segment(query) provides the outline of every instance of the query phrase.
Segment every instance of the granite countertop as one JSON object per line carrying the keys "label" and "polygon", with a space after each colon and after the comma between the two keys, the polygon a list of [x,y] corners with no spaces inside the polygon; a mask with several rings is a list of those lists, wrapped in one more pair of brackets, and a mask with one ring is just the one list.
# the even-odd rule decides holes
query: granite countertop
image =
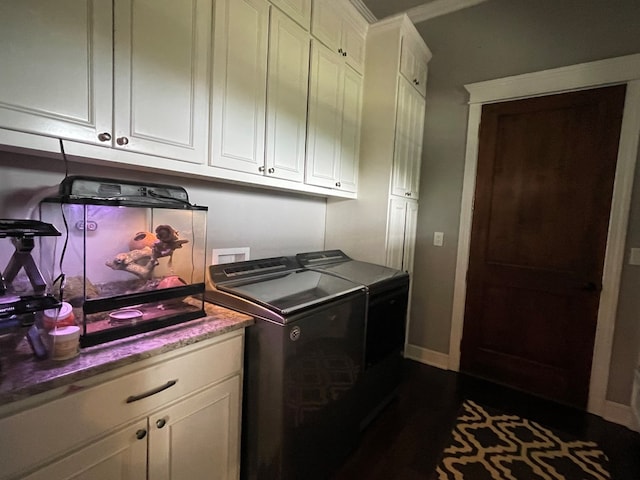
{"label": "granite countertop", "polygon": [[205,303],[205,310],[207,316],[157,330],[82,349],[78,356],[69,360],[59,361],[47,359],[38,361],[34,356],[25,338],[13,349],[0,351],[0,406],[46,392],[101,373],[217,336],[252,325],[254,321],[252,317],[213,304]]}

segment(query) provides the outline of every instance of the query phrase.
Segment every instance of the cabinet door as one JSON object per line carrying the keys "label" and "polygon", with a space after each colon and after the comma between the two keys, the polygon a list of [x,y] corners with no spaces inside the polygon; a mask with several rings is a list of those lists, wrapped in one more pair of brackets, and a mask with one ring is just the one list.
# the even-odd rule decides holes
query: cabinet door
{"label": "cabinet door", "polygon": [[418,202],[411,200],[406,202],[406,210],[404,234],[404,249],[402,265],[402,269],[412,274],[413,272],[414,259],[415,255],[415,245],[418,214]]}
{"label": "cabinet door", "polygon": [[411,145],[411,137],[413,129],[411,124],[412,116],[411,86],[404,79],[399,79],[397,100],[395,134],[392,177],[392,187],[391,194],[404,197],[409,196],[411,187],[410,180],[409,166]]}
{"label": "cabinet door", "polygon": [[311,26],[312,35],[335,53],[341,53],[342,17],[337,0],[315,0],[313,4],[313,12]]}
{"label": "cabinet door", "polygon": [[338,183],[341,190],[356,192],[358,175],[361,117],[362,77],[356,72],[348,67],[344,67],[343,86],[341,146]]}
{"label": "cabinet door", "polygon": [[0,127],[92,143],[100,143],[98,136],[100,132],[111,132],[112,98],[112,2],[93,0],[22,0],[0,2]]}
{"label": "cabinet door", "polygon": [[391,194],[399,196],[418,199],[420,166],[421,162],[424,115],[424,100],[417,91],[412,88],[406,81],[400,78],[398,86],[395,139]]}
{"label": "cabinet door", "polygon": [[[366,29],[356,24],[357,23],[346,16],[343,20],[342,38],[341,45],[345,57],[345,61],[358,72],[364,73],[365,50],[366,40],[365,42]],[[350,6],[346,5],[345,8]]]}
{"label": "cabinet door", "polygon": [[212,7],[211,0],[115,0],[114,41],[114,147],[197,163],[205,163],[207,151],[209,79],[208,71],[211,39]]}
{"label": "cabinet door", "polygon": [[400,64],[400,72],[423,97],[426,93],[427,69],[428,61],[418,46],[407,36],[403,36],[402,40]]}
{"label": "cabinet door", "polygon": [[419,197],[419,190],[424,130],[425,108],[425,100],[418,92],[412,92],[410,96],[411,98],[411,106],[410,111],[411,121],[410,125],[412,129],[410,136],[410,143],[408,165],[408,175],[409,179],[408,184],[410,197],[417,200]]}
{"label": "cabinet door", "polygon": [[216,0],[215,17],[212,107],[211,165],[252,173],[260,173],[264,168],[264,151],[268,34],[269,5],[266,0]]}
{"label": "cabinet door", "polygon": [[72,478],[76,480],[145,480],[147,471],[147,421],[145,419],[126,427],[98,441],[89,443],[88,446],[53,463],[23,478],[23,480],[64,480]]}
{"label": "cabinet door", "polygon": [[297,24],[275,8],[271,13],[268,67],[269,74],[268,83],[265,153],[266,175],[301,182],[304,177],[306,134],[310,36]]}
{"label": "cabinet door", "polygon": [[307,156],[305,179],[306,183],[329,188],[336,188],[336,184],[339,177],[339,161],[341,152],[342,90],[343,86],[342,81],[344,65],[342,58],[332,52],[317,42],[312,41],[309,105]]}
{"label": "cabinet door", "polygon": [[271,3],[288,15],[303,27],[307,32],[310,28],[311,18],[311,0],[271,0]]}
{"label": "cabinet door", "polygon": [[149,452],[149,480],[192,479],[226,480],[237,479],[239,475],[240,413],[240,376],[236,375],[228,380],[213,386],[166,409],[150,417]]}
{"label": "cabinet door", "polygon": [[387,226],[386,264],[386,266],[400,270],[402,270],[403,266],[405,235],[406,201],[402,199],[391,198],[389,202],[389,208]]}

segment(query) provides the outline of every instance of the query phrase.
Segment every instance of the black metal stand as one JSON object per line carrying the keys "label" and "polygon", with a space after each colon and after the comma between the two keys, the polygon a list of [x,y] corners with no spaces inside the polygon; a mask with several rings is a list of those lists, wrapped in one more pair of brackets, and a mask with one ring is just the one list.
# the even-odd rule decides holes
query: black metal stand
{"label": "black metal stand", "polygon": [[34,237],[15,237],[11,239],[15,250],[7,265],[0,284],[0,295],[4,295],[7,291],[7,287],[15,278],[20,270],[24,268],[33,288],[34,294],[39,295],[44,293],[46,289],[46,284],[31,254],[34,247]]}

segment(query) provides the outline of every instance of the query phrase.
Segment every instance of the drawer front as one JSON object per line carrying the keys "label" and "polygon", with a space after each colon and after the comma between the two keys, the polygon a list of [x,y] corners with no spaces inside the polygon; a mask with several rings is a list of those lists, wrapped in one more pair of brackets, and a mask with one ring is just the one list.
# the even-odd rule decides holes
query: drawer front
{"label": "drawer front", "polygon": [[0,451],[1,479],[11,478],[18,473],[42,464],[83,443],[101,436],[116,427],[179,399],[189,393],[228,377],[242,370],[243,334],[234,334],[230,337],[218,337],[213,343],[205,342],[187,347],[184,354],[171,353],[158,357],[158,363],[39,406],[0,420],[0,434],[4,440]]}

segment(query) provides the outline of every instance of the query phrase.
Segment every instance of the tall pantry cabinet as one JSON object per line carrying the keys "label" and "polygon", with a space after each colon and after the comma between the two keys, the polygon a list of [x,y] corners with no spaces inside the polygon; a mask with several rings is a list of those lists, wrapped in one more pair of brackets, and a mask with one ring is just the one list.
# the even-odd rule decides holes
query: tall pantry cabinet
{"label": "tall pantry cabinet", "polygon": [[354,258],[412,272],[418,205],[418,194],[424,120],[427,66],[431,53],[407,16],[402,14],[369,26],[367,38],[363,98],[363,109],[361,133],[359,183],[357,200],[328,199],[325,248],[340,248]]}

